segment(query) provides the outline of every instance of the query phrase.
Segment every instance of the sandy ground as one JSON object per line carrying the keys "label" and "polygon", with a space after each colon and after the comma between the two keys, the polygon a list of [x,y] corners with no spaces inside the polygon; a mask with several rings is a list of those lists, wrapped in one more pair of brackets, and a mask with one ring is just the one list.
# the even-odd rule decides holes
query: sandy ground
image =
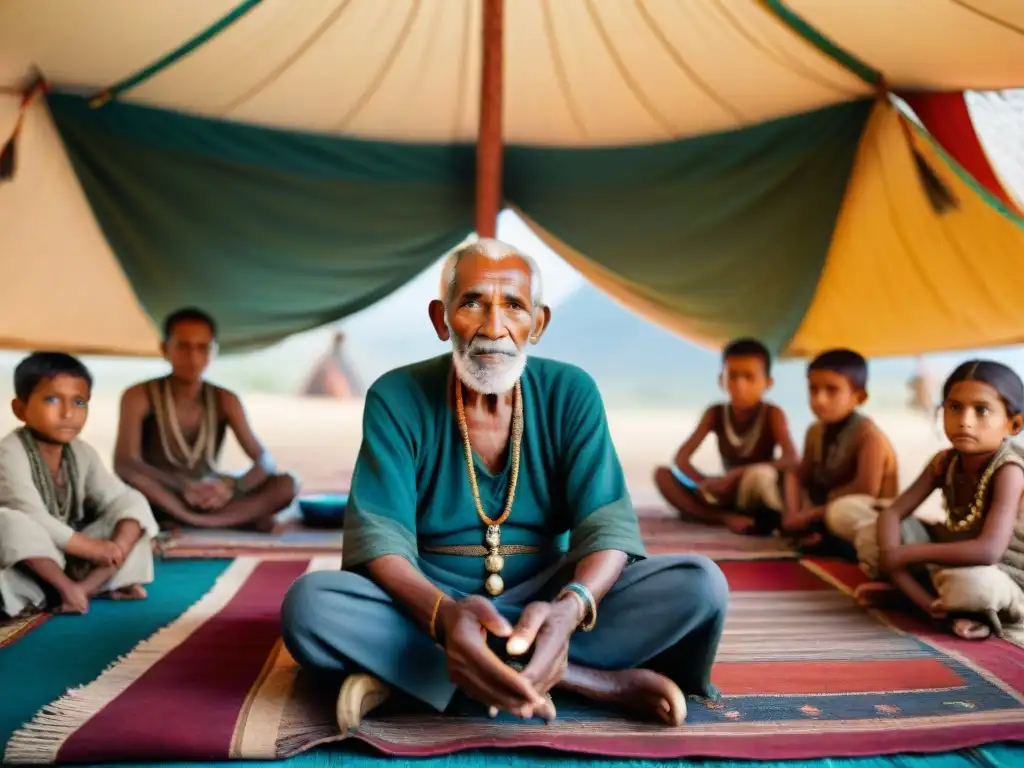
{"label": "sandy ground", "polygon": [[[360,446],[362,402],[265,395],[253,395],[242,398],[259,437],[273,454],[281,468],[296,472],[306,493],[326,492],[345,486]],[[609,411],[609,424],[636,504],[654,504],[658,498],[650,477],[654,467],[670,459],[700,417],[698,410],[664,411],[615,409]],[[898,454],[902,487],[910,483],[943,443],[934,425],[924,418],[904,411],[871,414],[891,437]],[[112,455],[116,429],[117,399],[98,395],[92,402],[89,420],[83,435],[107,461]],[[716,471],[718,461],[713,439],[704,443],[695,461],[703,471]],[[244,469],[247,465],[244,455],[231,438],[222,455],[226,469]],[[0,420],[0,429],[7,430],[17,425],[9,410]],[[937,496],[933,496],[927,513],[939,513]],[[802,444],[802,434],[794,434],[798,447]]]}

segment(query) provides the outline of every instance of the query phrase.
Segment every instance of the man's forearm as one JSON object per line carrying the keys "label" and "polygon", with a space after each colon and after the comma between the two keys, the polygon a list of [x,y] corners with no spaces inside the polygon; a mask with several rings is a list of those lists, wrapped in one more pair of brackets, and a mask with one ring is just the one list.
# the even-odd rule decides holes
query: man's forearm
{"label": "man's forearm", "polygon": [[[401,555],[386,555],[368,562],[366,567],[372,581],[382,589],[420,626],[428,633],[438,599],[442,591],[425,577],[419,569]],[[454,600],[446,596],[442,600],[441,609],[446,610],[454,605]]]}
{"label": "man's forearm", "polygon": [[578,562],[574,570],[573,581],[582,585],[588,589],[598,605],[618,579],[627,562],[627,555],[623,552],[615,550],[603,550],[588,555]]}

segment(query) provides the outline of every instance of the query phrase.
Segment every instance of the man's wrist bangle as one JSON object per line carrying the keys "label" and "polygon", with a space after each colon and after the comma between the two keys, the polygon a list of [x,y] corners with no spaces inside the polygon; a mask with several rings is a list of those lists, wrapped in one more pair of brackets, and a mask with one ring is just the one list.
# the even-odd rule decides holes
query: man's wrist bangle
{"label": "man's wrist bangle", "polygon": [[441,604],[446,596],[445,593],[439,590],[436,600],[433,607],[429,623],[428,631],[430,638],[436,642],[440,641],[437,635],[438,626],[437,625]]}
{"label": "man's wrist bangle", "polygon": [[592,630],[596,624],[597,618],[597,606],[592,594],[586,586],[578,582],[569,582],[559,594],[572,593],[583,602],[585,607],[583,619],[579,626],[580,630],[587,632]]}

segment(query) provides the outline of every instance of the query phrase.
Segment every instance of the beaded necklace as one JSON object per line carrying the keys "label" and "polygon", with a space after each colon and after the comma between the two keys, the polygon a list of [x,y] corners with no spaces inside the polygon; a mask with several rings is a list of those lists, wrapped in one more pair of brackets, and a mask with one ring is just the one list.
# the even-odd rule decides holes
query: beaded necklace
{"label": "beaded necklace", "polygon": [[504,583],[500,574],[504,565],[504,558],[500,553],[501,537],[500,526],[510,515],[513,505],[519,472],[521,443],[523,432],[523,407],[521,383],[517,381],[514,388],[514,400],[511,430],[511,472],[508,487],[506,504],[501,515],[495,519],[490,518],[484,511],[479,491],[473,458],[473,452],[466,419],[461,382],[456,377],[455,381],[457,417],[462,438],[470,485],[478,516],[486,527],[484,540],[487,551],[485,559],[485,567],[489,575],[485,582],[485,589],[493,596],[499,596],[504,590]]}
{"label": "beaded necklace", "polygon": [[989,460],[976,486],[972,501],[967,507],[957,506],[954,491],[955,470],[959,460],[959,453],[954,452],[946,472],[943,496],[946,518],[944,522],[947,529],[954,532],[961,532],[969,530],[978,522],[984,513],[984,503],[987,490],[992,477],[1006,455],[1011,449],[1009,442],[1004,442],[998,451]]}

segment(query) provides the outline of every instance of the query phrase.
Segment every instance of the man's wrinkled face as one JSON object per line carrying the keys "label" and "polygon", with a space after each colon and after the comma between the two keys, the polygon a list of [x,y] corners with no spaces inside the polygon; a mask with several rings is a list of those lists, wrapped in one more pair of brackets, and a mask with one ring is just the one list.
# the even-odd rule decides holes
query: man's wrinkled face
{"label": "man's wrinkled face", "polygon": [[173,377],[190,383],[199,381],[210,363],[216,348],[216,344],[211,327],[203,321],[190,319],[177,322],[172,329],[169,337],[163,346],[164,356],[171,365]]}
{"label": "man's wrinkled face", "polygon": [[496,261],[477,254],[468,254],[459,261],[456,271],[454,289],[446,309],[446,321],[454,351],[454,364],[460,379],[475,390],[485,394],[503,393],[512,388],[523,372],[527,357],[526,346],[536,326],[536,313],[531,298],[531,275],[528,263],[516,255]]}

